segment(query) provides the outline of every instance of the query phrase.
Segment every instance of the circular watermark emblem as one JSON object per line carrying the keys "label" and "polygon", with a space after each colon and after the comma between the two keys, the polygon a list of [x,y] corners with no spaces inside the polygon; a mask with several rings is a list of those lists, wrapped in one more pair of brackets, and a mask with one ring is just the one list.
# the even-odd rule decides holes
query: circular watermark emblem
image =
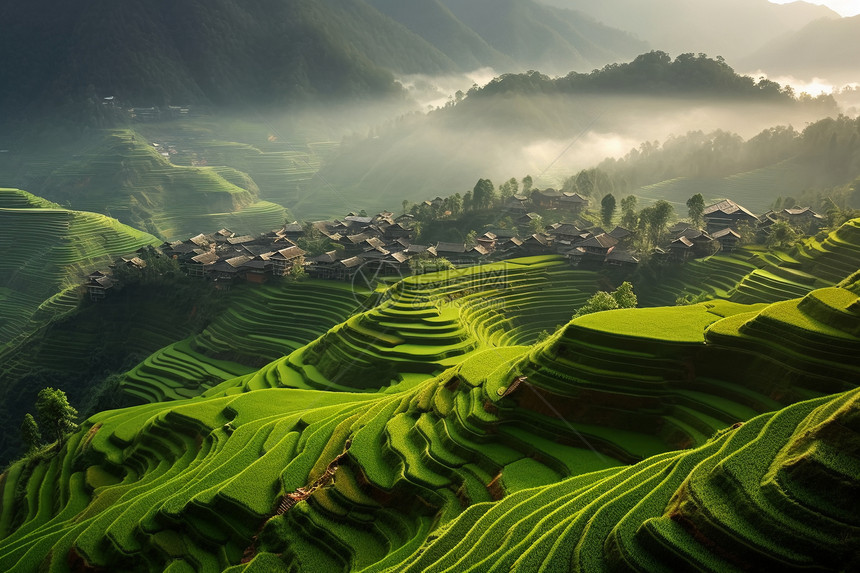
{"label": "circular watermark emblem", "polygon": [[366,310],[378,304],[391,296],[388,292],[381,293],[381,297],[374,296],[381,284],[393,284],[406,277],[411,276],[408,267],[404,268],[402,264],[390,261],[366,260],[353,269],[351,280],[351,290],[354,298],[361,310]]}

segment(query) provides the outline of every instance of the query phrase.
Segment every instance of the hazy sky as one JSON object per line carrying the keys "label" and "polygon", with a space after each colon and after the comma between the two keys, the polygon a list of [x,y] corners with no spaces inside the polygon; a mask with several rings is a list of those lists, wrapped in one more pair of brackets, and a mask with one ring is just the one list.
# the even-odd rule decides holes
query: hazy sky
{"label": "hazy sky", "polygon": [[[808,2],[814,4],[826,5],[843,16],[852,16],[860,14],[860,0],[805,0]],[[774,3],[781,4],[789,3],[795,0],[769,0]]]}

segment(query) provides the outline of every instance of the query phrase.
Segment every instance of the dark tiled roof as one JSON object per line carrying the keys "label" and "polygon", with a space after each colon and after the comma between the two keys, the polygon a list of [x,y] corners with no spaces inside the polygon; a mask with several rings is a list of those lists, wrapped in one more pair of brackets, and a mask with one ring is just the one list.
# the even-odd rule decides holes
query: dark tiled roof
{"label": "dark tiled roof", "polygon": [[671,248],[691,248],[694,244],[687,237],[683,236],[671,242],[669,246]]}
{"label": "dark tiled roof", "polygon": [[733,229],[728,227],[716,232],[712,235],[713,238],[718,240],[724,237],[728,236],[732,236],[738,239],[741,238],[740,234]]}
{"label": "dark tiled roof", "polygon": [[237,269],[241,267],[248,262],[252,260],[252,257],[245,255],[241,255],[223,261],[228,265],[232,267]]}
{"label": "dark tiled roof", "polygon": [[199,247],[207,247],[210,243],[203,234],[198,234],[198,235],[187,240]]}
{"label": "dark tiled roof", "polygon": [[461,243],[455,243],[439,242],[436,246],[437,253],[465,253],[466,249],[465,244]]}
{"label": "dark tiled roof", "polygon": [[613,230],[608,233],[611,236],[619,240],[631,235],[631,231],[625,228],[618,226],[616,226]]}
{"label": "dark tiled roof", "polygon": [[754,214],[742,206],[729,199],[725,200],[709,206],[704,209],[703,216],[720,216],[720,214],[729,215],[741,212],[753,218],[757,218]]}
{"label": "dark tiled roof", "polygon": [[577,193],[564,193],[560,199],[561,202],[576,203],[588,203],[588,200]]}
{"label": "dark tiled roof", "polygon": [[632,254],[631,252],[622,250],[614,250],[606,256],[606,261],[615,261],[625,263],[629,263],[634,264],[639,263],[639,259]]}
{"label": "dark tiled roof", "polygon": [[212,264],[219,260],[219,256],[213,251],[211,251],[196,256],[191,259],[195,263],[203,265],[207,265]]}
{"label": "dark tiled roof", "polygon": [[296,246],[292,246],[278,251],[268,258],[272,259],[291,260],[305,254],[305,252],[300,248]]}
{"label": "dark tiled roof", "polygon": [[348,216],[343,219],[348,222],[362,225],[366,225],[370,224],[374,219],[371,217],[352,216]]}
{"label": "dark tiled roof", "polygon": [[365,261],[361,257],[357,256],[342,260],[337,262],[347,268],[353,268],[361,265]]}
{"label": "dark tiled roof", "polygon": [[611,248],[618,244],[618,240],[611,236],[601,232],[601,234],[593,236],[577,244],[578,247],[587,248],[587,247],[598,248]]}
{"label": "dark tiled roof", "polygon": [[332,250],[311,259],[313,262],[322,263],[333,263],[340,260],[341,256],[337,250]]}

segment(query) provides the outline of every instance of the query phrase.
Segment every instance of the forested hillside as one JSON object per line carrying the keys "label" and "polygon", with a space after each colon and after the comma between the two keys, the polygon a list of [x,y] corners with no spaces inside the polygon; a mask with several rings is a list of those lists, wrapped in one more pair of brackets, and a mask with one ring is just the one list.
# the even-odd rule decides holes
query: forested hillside
{"label": "forested hillside", "polygon": [[17,88],[3,91],[2,107],[36,104],[57,106],[87,98],[113,96],[137,106],[198,103],[233,104],[281,104],[318,98],[381,96],[397,92],[390,71],[438,73],[456,69],[452,61],[413,34],[358,0],[339,2],[300,0],[259,0],[241,3],[228,0],[199,3],[188,1],[71,2],[15,1],[3,4],[3,21],[16,22],[0,39],[0,48],[7,56],[0,72],[0,82]]}
{"label": "forested hillside", "polygon": [[27,108],[33,114],[55,108],[72,109],[86,101],[94,103],[112,95],[125,104],[141,106],[202,103],[237,106],[276,105],[402,95],[393,74],[443,74],[494,65],[506,70],[551,64],[551,68],[567,71],[577,66],[588,68],[633,55],[646,45],[570,10],[544,7],[527,0],[501,4],[420,2],[418,11],[381,0],[255,0],[249,3],[227,0],[199,3],[190,1],[62,2],[11,0],[0,9],[2,20],[17,23],[0,37],[0,51],[6,55],[0,71],[0,83],[15,88],[2,91],[0,106],[5,109]]}

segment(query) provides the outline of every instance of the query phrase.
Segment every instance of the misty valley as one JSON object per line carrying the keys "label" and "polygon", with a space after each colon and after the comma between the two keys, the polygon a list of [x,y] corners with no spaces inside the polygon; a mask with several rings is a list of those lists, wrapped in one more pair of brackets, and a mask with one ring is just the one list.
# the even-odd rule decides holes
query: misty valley
{"label": "misty valley", "polygon": [[0,333],[0,571],[30,572],[547,571],[851,571],[860,569],[860,170],[860,7],[837,0],[599,0],[234,0],[89,3],[9,0],[0,10],[8,27],[0,39]]}

